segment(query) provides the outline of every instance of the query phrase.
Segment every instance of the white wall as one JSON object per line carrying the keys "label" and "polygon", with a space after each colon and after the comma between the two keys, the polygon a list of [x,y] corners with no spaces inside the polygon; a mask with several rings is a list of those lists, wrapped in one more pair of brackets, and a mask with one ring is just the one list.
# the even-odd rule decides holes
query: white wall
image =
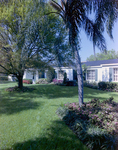
{"label": "white wall", "polygon": [[8,81],[13,81],[13,79],[11,75],[8,75]]}
{"label": "white wall", "polygon": [[73,80],[73,69],[66,69],[67,77],[69,80]]}
{"label": "white wall", "polygon": [[[109,72],[110,68],[118,68],[118,65],[117,64],[105,64],[106,65],[96,66],[96,67],[90,67],[90,68],[88,68],[88,70],[94,70],[97,69],[98,70],[98,81],[96,82],[105,81],[105,82],[109,82],[109,78],[111,77],[109,76],[110,72]],[[113,78],[113,72],[112,72],[112,82],[114,82],[113,80],[115,79]],[[86,77],[87,77],[87,74],[86,74]],[[117,82],[115,81],[115,82]],[[87,79],[87,78],[86,78]],[[88,81],[88,80],[87,81]],[[95,80],[94,80],[95,81]],[[90,82],[91,82],[91,81]],[[93,81],[92,81],[93,82]]]}
{"label": "white wall", "polygon": [[[25,70],[24,74],[23,79],[29,79],[33,80],[33,72],[29,70]],[[35,82],[37,78],[36,74],[37,76],[36,70],[34,73],[34,80]]]}
{"label": "white wall", "polygon": [[102,72],[101,77],[102,75],[102,81],[109,82],[109,67],[102,67]]}
{"label": "white wall", "polygon": [[[67,68],[69,67],[62,67],[61,70],[63,71],[67,73],[67,77],[69,80],[73,80],[73,69]],[[59,68],[58,70],[57,66],[55,69],[54,67],[56,74],[57,72],[57,79],[59,79],[58,73],[60,70]]]}

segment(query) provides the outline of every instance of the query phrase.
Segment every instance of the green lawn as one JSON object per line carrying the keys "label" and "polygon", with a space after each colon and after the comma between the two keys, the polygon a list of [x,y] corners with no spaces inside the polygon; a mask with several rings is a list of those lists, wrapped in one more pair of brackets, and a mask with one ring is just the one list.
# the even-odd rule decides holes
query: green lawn
{"label": "green lawn", "polygon": [[[58,117],[55,113],[59,106],[68,102],[77,102],[78,98],[77,87],[69,87],[50,85],[30,85],[37,89],[32,92],[22,93],[9,93],[4,91],[8,87],[17,85],[14,83],[0,84],[0,149],[11,149],[11,148],[19,150],[23,150],[27,149],[32,150],[69,150],[88,150],[77,138],[73,133]],[[112,96],[114,97],[114,100],[118,102],[118,93],[100,91],[87,88],[84,88],[84,101],[88,101],[95,97],[103,100]]]}

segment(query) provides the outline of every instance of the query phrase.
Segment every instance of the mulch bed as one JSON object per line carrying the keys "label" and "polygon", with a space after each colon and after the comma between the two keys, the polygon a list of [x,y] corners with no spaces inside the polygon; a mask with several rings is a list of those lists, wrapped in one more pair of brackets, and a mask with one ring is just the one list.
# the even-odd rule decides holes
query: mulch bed
{"label": "mulch bed", "polygon": [[11,92],[31,92],[36,89],[33,88],[25,87],[24,87],[21,89],[16,86],[14,87],[10,87],[6,89],[6,91]]}

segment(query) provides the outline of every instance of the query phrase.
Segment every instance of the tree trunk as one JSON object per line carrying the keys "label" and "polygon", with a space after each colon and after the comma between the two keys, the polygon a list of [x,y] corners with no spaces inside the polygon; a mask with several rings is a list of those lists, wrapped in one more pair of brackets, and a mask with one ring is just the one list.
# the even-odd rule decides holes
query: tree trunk
{"label": "tree trunk", "polygon": [[17,77],[18,79],[18,88],[22,89],[23,87],[23,76],[19,76]]}
{"label": "tree trunk", "polygon": [[96,57],[95,48],[95,44],[93,42],[93,47],[94,55],[94,59],[96,62]]}
{"label": "tree trunk", "polygon": [[77,46],[72,47],[74,48],[75,56],[77,70],[77,74],[78,84],[78,89],[79,103],[80,108],[81,107],[83,103],[83,79],[82,72],[81,61],[77,47]]}

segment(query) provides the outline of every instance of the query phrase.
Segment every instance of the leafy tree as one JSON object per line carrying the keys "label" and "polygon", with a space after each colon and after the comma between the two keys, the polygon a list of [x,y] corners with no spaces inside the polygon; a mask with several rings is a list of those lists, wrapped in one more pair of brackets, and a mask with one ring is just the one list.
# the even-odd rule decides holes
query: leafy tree
{"label": "leafy tree", "polygon": [[[24,70],[28,68],[39,68],[43,70],[50,67],[50,65],[55,65],[59,57],[60,59],[58,62],[62,62],[64,60],[60,58],[64,58],[65,52],[63,55],[61,52],[62,48],[65,51],[69,47],[66,41],[66,44],[65,42],[66,34],[67,33],[62,31],[64,35],[60,35],[60,31],[65,29],[61,26],[60,18],[57,21],[57,17],[53,14],[49,16],[45,16],[44,14],[49,11],[50,8],[47,3],[36,1],[27,0],[19,1],[15,0],[10,2],[10,0],[5,2],[1,2],[0,13],[2,17],[0,19],[0,72],[3,73],[12,74],[17,77],[18,81],[18,87],[22,89],[23,85],[23,81],[22,83],[23,78]],[[55,42],[56,44],[59,39],[61,39],[61,43],[60,44],[58,43],[56,49],[54,45]],[[71,55],[70,53],[70,57],[71,59]]]}
{"label": "leafy tree", "polygon": [[[30,11],[28,10],[29,6],[29,2],[30,2],[31,5],[34,6],[33,1],[7,1],[3,2],[5,1],[1,2],[1,12],[0,27],[1,32],[0,37],[0,54],[1,52],[0,59],[0,69],[2,73],[12,74],[16,76],[18,80],[18,87],[22,89],[23,85],[22,81],[25,68],[27,68],[33,59],[40,64],[40,65],[45,64],[36,54],[38,47],[34,46],[36,43],[39,37],[38,33],[35,31],[39,31],[39,28],[38,23],[40,22],[35,22],[36,28],[35,27],[34,31],[30,30],[34,24],[34,19],[32,22],[31,20],[31,16],[29,19],[29,13],[31,14],[31,8]],[[37,5],[41,8],[41,4]]]}
{"label": "leafy tree", "polygon": [[[104,25],[106,22],[107,28],[107,30],[110,36],[112,36],[112,28],[114,21],[116,18],[116,5],[114,1],[108,0],[101,1],[95,0],[89,0],[91,1],[85,0],[61,0],[61,5],[59,5],[56,1],[52,0],[50,3],[57,12],[53,12],[51,13],[56,13],[60,15],[63,19],[65,23],[69,33],[69,42],[75,55],[76,64],[77,68],[78,85],[79,101],[79,105],[82,106],[83,102],[83,80],[82,73],[81,60],[80,58],[78,49],[77,44],[79,44],[79,48],[80,47],[80,43],[78,43],[78,41],[79,33],[81,28],[84,28],[85,31],[90,38],[90,40],[94,32],[95,36],[99,31],[104,31]],[[95,20],[93,23],[93,21],[89,19],[89,15],[93,12],[95,13]],[[93,30],[95,23],[96,25],[96,30]],[[102,38],[100,41],[103,42]]]}
{"label": "leafy tree", "polygon": [[[103,60],[114,59],[118,59],[118,52],[117,52],[114,50],[111,50],[107,51],[107,53],[97,53],[96,56],[96,60]],[[87,60],[88,61],[94,61],[94,55],[92,55],[88,57]]]}

